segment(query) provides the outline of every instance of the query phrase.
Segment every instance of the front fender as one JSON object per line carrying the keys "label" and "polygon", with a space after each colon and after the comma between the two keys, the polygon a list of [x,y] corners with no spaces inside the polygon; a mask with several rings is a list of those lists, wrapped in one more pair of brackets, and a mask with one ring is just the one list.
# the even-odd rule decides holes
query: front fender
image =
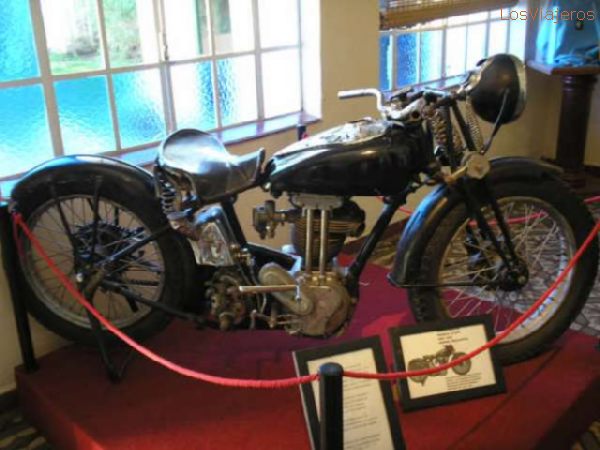
{"label": "front fender", "polygon": [[124,187],[132,188],[133,192],[142,189],[154,194],[154,181],[151,173],[139,167],[131,165],[116,159],[104,156],[92,155],[71,155],[53,159],[31,169],[15,186],[12,192],[12,198],[16,203],[23,202],[40,189],[47,189],[53,184],[59,184],[84,177],[90,177],[106,174],[117,174],[123,179]]}
{"label": "front fender", "polygon": [[[415,283],[419,274],[421,263],[420,259],[427,244],[445,215],[458,203],[463,201],[462,195],[458,190],[445,185],[439,185],[429,194],[424,199],[410,217],[398,244],[395,259],[388,280],[394,285],[400,287],[407,284]],[[492,184],[513,179],[553,177],[557,177],[562,171],[558,168],[546,163],[522,157],[500,157],[490,160],[491,168],[487,178]]]}

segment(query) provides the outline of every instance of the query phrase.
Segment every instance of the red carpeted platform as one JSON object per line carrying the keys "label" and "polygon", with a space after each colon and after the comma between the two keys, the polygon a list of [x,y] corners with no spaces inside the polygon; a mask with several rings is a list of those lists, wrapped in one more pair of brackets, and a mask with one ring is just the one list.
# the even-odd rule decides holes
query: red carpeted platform
{"label": "red carpeted platform", "polygon": [[[97,355],[91,350],[68,347],[41,358],[41,371],[28,375],[17,369],[18,390],[25,412],[58,449],[113,450],[136,449],[308,449],[309,444],[298,388],[275,391],[243,390],[218,387],[180,377],[140,357],[134,360],[121,384],[111,385],[105,377]],[[600,415],[600,351],[594,349],[596,338],[568,332],[552,350],[535,359],[506,369],[507,394],[399,415],[408,449],[566,449]],[[403,291],[390,287],[384,279],[385,270],[371,265],[361,279],[370,285],[363,288],[362,299],[351,327],[343,337],[330,341],[291,337],[282,332],[246,331],[226,333],[210,330],[197,331],[190,324],[177,322],[147,344],[155,351],[189,367],[226,376],[256,378],[274,378],[294,375],[291,350],[376,334],[380,334],[390,362],[387,328],[412,321]]]}

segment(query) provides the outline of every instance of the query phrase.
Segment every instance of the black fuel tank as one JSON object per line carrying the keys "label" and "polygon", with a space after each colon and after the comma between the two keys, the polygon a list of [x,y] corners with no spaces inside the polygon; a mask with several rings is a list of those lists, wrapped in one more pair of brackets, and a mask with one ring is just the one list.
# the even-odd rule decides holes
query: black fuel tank
{"label": "black fuel tank", "polygon": [[267,165],[267,172],[271,186],[271,191],[275,196],[285,192],[343,196],[362,196],[391,195],[400,193],[409,183],[412,175],[418,173],[426,163],[426,154],[433,152],[424,147],[421,128],[411,131],[394,126],[384,121],[363,120],[339,126],[298,142],[276,153]]}

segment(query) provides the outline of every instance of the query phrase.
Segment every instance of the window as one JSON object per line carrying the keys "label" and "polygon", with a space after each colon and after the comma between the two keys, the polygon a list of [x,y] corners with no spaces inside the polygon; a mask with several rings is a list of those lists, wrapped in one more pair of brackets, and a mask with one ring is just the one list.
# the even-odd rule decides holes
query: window
{"label": "window", "polygon": [[262,120],[282,117],[302,111],[300,0],[33,0],[4,0],[0,25],[0,179],[14,176],[54,156],[79,153],[124,152],[154,148],[169,131],[187,127],[209,130],[227,130]]}
{"label": "window", "polygon": [[442,87],[459,81],[466,71],[474,67],[478,61],[490,55],[507,52],[524,59],[526,22],[520,20],[514,21],[501,19],[501,9],[488,12],[482,12],[436,20],[408,28],[380,32],[380,89],[387,91],[410,85],[423,85]]}

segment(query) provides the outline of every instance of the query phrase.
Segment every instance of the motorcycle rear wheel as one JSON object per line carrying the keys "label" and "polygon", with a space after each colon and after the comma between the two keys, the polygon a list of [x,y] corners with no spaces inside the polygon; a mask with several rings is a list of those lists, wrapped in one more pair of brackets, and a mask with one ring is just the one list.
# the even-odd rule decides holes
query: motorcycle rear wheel
{"label": "motorcycle rear wheel", "polygon": [[[409,289],[410,304],[417,320],[424,321],[465,316],[491,314],[496,332],[502,331],[534,302],[546,290],[568,263],[594,226],[594,221],[588,209],[563,182],[553,177],[509,180],[497,183],[492,188],[509,228],[518,256],[526,262],[529,273],[527,284],[521,288],[450,287],[440,288],[421,287]],[[491,243],[477,235],[476,246],[471,242],[467,225],[473,225],[464,202],[458,202],[448,210],[425,247],[421,259],[419,284],[433,284],[466,282],[499,281],[501,263],[498,254],[491,247]],[[533,357],[545,349],[569,328],[585,303],[595,280],[598,264],[598,243],[595,239],[565,281],[532,316],[498,345],[496,354],[502,363],[509,364]],[[494,223],[492,210],[485,208],[484,213],[490,224]],[[492,226],[498,240],[502,242],[499,226]],[[492,261],[492,265],[480,265],[483,258]]]}
{"label": "motorcycle rear wheel", "polygon": [[[417,360],[412,360],[408,362],[407,369],[409,371],[417,371],[427,369],[431,367],[425,360],[421,359],[415,359]],[[411,381],[423,385],[425,384],[425,381],[428,377],[428,375],[419,375],[415,376],[409,377]]]}
{"label": "motorcycle rear wheel", "polygon": [[[55,187],[58,199],[74,240],[68,237],[51,189],[38,190],[19,202],[18,207],[28,225],[49,255],[75,284],[78,272],[71,244],[77,241],[78,251],[89,256],[90,252],[93,217],[92,206],[96,187],[89,175],[75,176],[71,174],[65,182],[57,183]],[[149,301],[180,307],[186,296],[186,287],[193,268],[193,261],[185,240],[170,230],[137,251],[129,258],[119,261],[109,272],[110,281],[134,292]],[[102,176],[99,189],[97,244],[95,248],[96,258],[105,257],[125,247],[128,243],[151,234],[167,224],[153,193],[125,184],[119,174]],[[95,343],[86,311],[65,290],[47,268],[46,264],[35,251],[27,239],[22,239],[23,255],[21,266],[25,298],[30,312],[44,326],[69,341],[87,345]],[[138,303],[136,311],[123,295],[101,286],[91,300],[95,307],[115,325],[136,340],[143,340],[160,332],[172,319],[160,311]],[[107,334],[107,342],[116,343],[116,337]]]}

